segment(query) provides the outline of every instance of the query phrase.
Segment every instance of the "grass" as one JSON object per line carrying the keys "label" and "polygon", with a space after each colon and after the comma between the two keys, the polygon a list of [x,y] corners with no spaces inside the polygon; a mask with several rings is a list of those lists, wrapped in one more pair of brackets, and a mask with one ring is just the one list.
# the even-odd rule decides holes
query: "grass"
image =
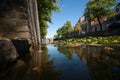
{"label": "grass", "polygon": [[63,40],[58,41],[57,44],[61,44],[65,46],[71,46],[71,47],[83,45],[101,45],[99,46],[104,45],[116,46],[120,46],[120,36],[111,36],[107,37],[92,37],[78,38],[80,39],[76,38],[75,38]]}

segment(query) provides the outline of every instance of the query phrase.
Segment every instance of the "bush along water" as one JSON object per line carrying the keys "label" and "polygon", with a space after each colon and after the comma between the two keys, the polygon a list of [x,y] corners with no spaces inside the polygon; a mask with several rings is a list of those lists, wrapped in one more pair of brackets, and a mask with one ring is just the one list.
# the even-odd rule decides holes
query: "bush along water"
{"label": "bush along water", "polygon": [[107,37],[92,37],[78,38],[74,38],[70,39],[60,40],[56,43],[59,44],[66,46],[74,46],[87,45],[105,45],[116,46],[120,46],[120,36],[111,36]]}

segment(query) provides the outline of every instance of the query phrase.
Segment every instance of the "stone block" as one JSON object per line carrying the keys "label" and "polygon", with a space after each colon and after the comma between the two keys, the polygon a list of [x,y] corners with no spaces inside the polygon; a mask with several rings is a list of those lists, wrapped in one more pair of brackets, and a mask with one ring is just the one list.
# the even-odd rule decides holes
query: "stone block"
{"label": "stone block", "polygon": [[21,32],[25,31],[23,32],[27,31],[28,33],[29,29],[28,26],[20,26],[16,27],[16,31],[15,29],[16,32],[23,31]]}
{"label": "stone block", "polygon": [[16,49],[10,39],[2,39],[4,40],[0,40],[0,67],[3,67],[4,66],[9,62],[15,61],[18,56],[19,56],[16,50]]}
{"label": "stone block", "polygon": [[30,33],[28,32],[17,32],[16,37],[19,39],[29,39],[30,37]]}

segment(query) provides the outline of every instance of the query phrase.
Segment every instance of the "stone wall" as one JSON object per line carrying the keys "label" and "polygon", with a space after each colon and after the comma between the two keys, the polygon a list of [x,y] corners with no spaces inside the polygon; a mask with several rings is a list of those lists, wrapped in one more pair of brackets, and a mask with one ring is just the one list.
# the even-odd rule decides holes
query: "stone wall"
{"label": "stone wall", "polygon": [[1,0],[0,5],[0,39],[8,38],[11,39],[17,39],[32,40],[30,41],[34,46],[38,45],[37,46],[41,44],[40,28],[39,23],[37,3],[37,0]]}
{"label": "stone wall", "polygon": [[0,37],[3,38],[3,37],[8,38],[13,38],[11,39],[18,38],[30,38],[28,25],[27,16],[27,11],[26,0],[1,0],[0,5]]}
{"label": "stone wall", "polygon": [[19,56],[16,50],[16,49],[11,41],[12,40],[6,39],[2,39],[4,40],[0,40],[0,68],[4,66],[9,62],[15,61],[18,56]]}

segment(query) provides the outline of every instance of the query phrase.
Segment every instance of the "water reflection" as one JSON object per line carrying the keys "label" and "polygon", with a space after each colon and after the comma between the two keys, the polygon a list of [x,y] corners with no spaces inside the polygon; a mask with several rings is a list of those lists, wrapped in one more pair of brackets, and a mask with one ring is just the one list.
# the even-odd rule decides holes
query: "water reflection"
{"label": "water reflection", "polygon": [[9,66],[9,64],[2,69],[0,69],[0,80],[120,80],[120,56],[119,47],[113,47],[113,50],[106,50],[106,48],[105,47],[91,46],[86,46],[71,48],[62,47],[58,46],[48,45],[42,47],[42,53],[40,53],[36,51],[31,53],[31,56],[26,57],[21,59],[21,58],[16,62],[11,65],[11,63]]}
{"label": "water reflection", "polygon": [[[91,78],[97,80],[102,80],[100,79],[105,80],[114,80],[112,79],[116,80],[120,80],[120,53],[118,49],[114,48],[114,51],[106,51],[104,47],[90,47],[90,50],[88,53],[87,59],[88,66],[90,73]],[[117,68],[116,70],[113,68]],[[89,47],[87,48],[88,50],[89,48]]]}
{"label": "water reflection", "polygon": [[39,80],[60,80],[60,77],[62,73],[62,71],[55,71],[55,69],[53,68],[55,68],[53,64],[54,64],[54,59],[49,60],[50,55],[48,54],[48,50],[46,46],[45,45],[42,49],[43,51],[41,57],[41,70],[42,68],[41,73],[41,79]]}
{"label": "water reflection", "polygon": [[[119,47],[112,47],[115,49],[111,51],[109,50],[105,50],[105,47],[87,46],[72,48],[65,48],[58,46],[58,48],[59,52],[65,55],[66,57],[66,58],[70,59],[74,59],[74,56],[72,55],[76,54],[82,62],[87,64],[86,66],[91,80],[114,80],[112,79],[116,80],[120,80],[120,56]],[[81,67],[75,67],[73,68],[78,68],[78,69]],[[83,65],[82,63],[81,65]],[[79,78],[78,80],[80,80]]]}
{"label": "water reflection", "polygon": [[49,56],[47,48],[44,46],[43,48],[42,46],[42,51],[44,52],[40,53],[36,51],[31,53],[31,56],[25,57],[26,58],[21,58],[16,62],[12,64],[8,65],[4,68],[2,69],[4,70],[0,71],[0,80],[60,80],[60,77],[62,73],[62,71],[57,71],[57,73],[54,69],[54,64],[53,66],[54,60],[48,60],[50,56]]}
{"label": "water reflection", "polygon": [[[53,51],[51,48],[48,52],[50,55],[51,53],[51,58],[54,58],[55,60],[54,64],[55,66],[55,70],[58,71],[62,70],[63,72],[62,77],[61,75],[61,80],[91,80],[89,74],[86,62],[86,57],[85,59],[83,55],[82,60],[83,59],[84,62],[82,62],[81,58],[78,56],[81,56],[82,54],[82,50],[78,48],[68,48],[57,46],[57,49],[53,49]],[[54,47],[51,45],[48,46],[48,48],[50,47],[49,46]],[[77,54],[75,53],[78,52]],[[54,54],[53,53],[54,50]]]}

